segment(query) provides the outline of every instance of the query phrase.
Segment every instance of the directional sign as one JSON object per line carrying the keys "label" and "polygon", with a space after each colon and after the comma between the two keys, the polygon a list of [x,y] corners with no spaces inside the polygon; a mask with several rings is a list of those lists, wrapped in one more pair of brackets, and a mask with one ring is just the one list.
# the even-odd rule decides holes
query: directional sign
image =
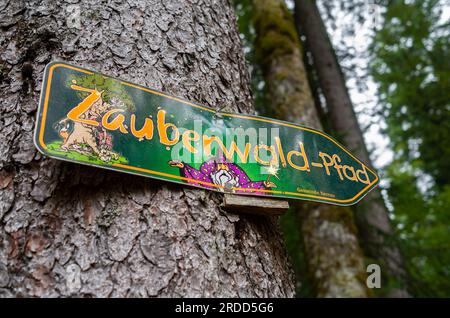
{"label": "directional sign", "polygon": [[297,124],[263,117],[225,112],[219,112],[212,108],[184,100],[152,89],[61,62],[55,62],[48,65],[45,72],[35,134],[35,146],[45,155],[53,158],[140,175],[212,190],[237,194],[279,197],[310,200],[341,205],[350,205],[355,203],[377,185],[379,179],[376,173],[358,159],[331,137],[320,131]]}

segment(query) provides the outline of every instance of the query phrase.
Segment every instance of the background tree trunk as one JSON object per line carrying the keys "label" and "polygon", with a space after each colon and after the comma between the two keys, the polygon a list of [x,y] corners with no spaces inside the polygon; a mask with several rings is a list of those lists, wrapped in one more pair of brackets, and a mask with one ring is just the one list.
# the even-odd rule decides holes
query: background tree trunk
{"label": "background tree trunk", "polygon": [[[372,166],[360,127],[353,109],[352,103],[346,87],[345,80],[335,55],[319,12],[314,0],[299,0],[295,1],[296,22],[299,30],[305,37],[306,48],[311,53],[320,86],[326,101],[330,123],[335,136],[365,163]],[[391,226],[387,210],[385,206],[379,189],[375,189],[356,205],[356,216],[362,244],[368,256],[374,259],[385,268],[388,274],[402,284],[403,288],[391,290],[391,296],[409,296],[405,288],[406,278],[402,257],[393,240],[393,230]]]}
{"label": "background tree trunk", "polygon": [[247,73],[233,11],[228,1],[124,1],[105,2],[82,1],[72,5],[70,1],[4,1],[0,3],[1,110],[0,115],[0,296],[88,296],[100,297],[117,296],[283,296],[292,297],[294,293],[293,277],[275,219],[260,217],[241,217],[225,213],[219,208],[222,198],[220,194],[58,161],[41,156],[33,146],[32,136],[41,82],[45,65],[52,60],[61,59],[214,107],[226,105],[228,111],[253,112]]}
{"label": "background tree trunk", "polygon": [[[269,101],[277,118],[282,119],[320,129],[322,128],[315,107],[302,58],[299,41],[292,15],[287,8],[283,0],[253,0],[253,7],[254,22],[256,34],[255,53],[260,64],[265,81]],[[348,208],[322,204],[296,202],[295,206],[298,216],[301,221],[301,228],[310,276],[318,297],[364,297],[368,295],[365,283],[364,259],[358,243],[353,218],[352,211]]]}

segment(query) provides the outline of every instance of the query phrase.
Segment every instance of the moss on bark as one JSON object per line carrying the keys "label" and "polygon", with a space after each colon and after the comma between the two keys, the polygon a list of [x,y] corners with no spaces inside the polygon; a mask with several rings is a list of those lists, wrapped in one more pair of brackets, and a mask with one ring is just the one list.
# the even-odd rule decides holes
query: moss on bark
{"label": "moss on bark", "polygon": [[[269,110],[266,115],[271,115],[281,119],[303,124],[320,129],[322,128],[310,89],[304,64],[299,40],[295,27],[292,15],[287,8],[283,0],[253,0],[253,21],[256,31],[255,54],[260,65],[266,85],[266,91],[270,105],[266,106]],[[296,202],[295,206],[297,215],[300,220],[299,226],[302,232],[309,275],[318,297],[367,297],[368,293],[365,284],[364,260],[357,239],[352,211],[348,208],[338,207],[323,204],[301,203]]]}
{"label": "moss on bark", "polygon": [[257,31],[256,43],[254,44],[258,47],[256,50],[256,57],[263,68],[269,64],[272,59],[292,53],[297,50],[300,44],[297,35],[293,19],[291,14],[283,3],[277,1],[265,0],[258,0],[258,4],[254,6],[253,22]]}

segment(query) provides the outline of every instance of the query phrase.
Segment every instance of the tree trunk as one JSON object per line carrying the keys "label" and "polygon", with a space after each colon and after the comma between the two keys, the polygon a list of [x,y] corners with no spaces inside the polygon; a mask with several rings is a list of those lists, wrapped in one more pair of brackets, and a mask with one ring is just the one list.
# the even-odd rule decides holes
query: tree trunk
{"label": "tree trunk", "polygon": [[275,219],[264,217],[243,217],[224,213],[220,208],[222,196],[216,193],[54,160],[41,156],[33,146],[32,135],[44,67],[50,60],[61,59],[214,107],[226,106],[230,111],[253,113],[248,77],[233,11],[228,1],[118,1],[103,3],[83,0],[72,6],[71,1],[1,1],[0,70],[1,88],[0,159],[0,296],[89,296],[98,297],[197,296],[290,297],[294,295],[293,276]]}
{"label": "tree trunk", "polygon": [[[295,2],[296,22],[299,30],[305,37],[306,48],[311,54],[321,89],[325,97],[329,116],[329,121],[336,137],[364,162],[368,165],[372,165],[364,140],[363,135],[360,128],[346,87],[345,80],[338,63],[319,12],[314,0],[301,0]],[[393,232],[386,207],[383,202],[379,189],[375,189],[364,198],[356,207],[356,217],[362,243],[367,255],[386,267],[387,274],[405,286],[406,276],[401,255],[393,240]],[[391,296],[409,296],[405,288],[391,290]]]}
{"label": "tree trunk", "polygon": [[[283,0],[253,0],[253,11],[256,34],[255,52],[261,66],[269,99],[277,118],[307,125],[318,129],[322,128],[315,107],[302,58],[299,41],[292,15],[288,10]],[[316,290],[318,297],[367,297],[367,290],[365,284],[364,260],[358,243],[351,210],[347,208],[315,203],[301,203],[296,205],[297,214],[300,220],[306,255],[311,280]]]}

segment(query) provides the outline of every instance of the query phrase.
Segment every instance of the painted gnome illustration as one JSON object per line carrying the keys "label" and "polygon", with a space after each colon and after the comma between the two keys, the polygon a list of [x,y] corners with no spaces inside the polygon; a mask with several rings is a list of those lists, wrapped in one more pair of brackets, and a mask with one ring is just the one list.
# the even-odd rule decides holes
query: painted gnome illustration
{"label": "painted gnome illustration", "polygon": [[[130,97],[112,80],[96,74],[97,75],[73,78],[66,84],[72,89],[78,92],[79,97],[83,99],[77,107],[84,103],[89,105],[88,109],[79,116],[80,121],[76,122],[66,117],[57,122],[54,127],[63,141],[59,149],[65,152],[73,151],[82,155],[90,156],[94,156],[104,163],[119,159],[121,155],[113,150],[113,136],[103,127],[101,118],[104,114],[112,109],[128,109],[132,103]],[[95,125],[85,123],[87,122],[96,123]]]}
{"label": "painted gnome illustration", "polygon": [[[222,191],[229,190],[238,193],[266,194],[262,190],[267,190],[271,188],[276,188],[276,184],[272,182],[268,179],[263,181],[252,181],[243,169],[236,164],[231,162],[227,162],[224,156],[220,154],[217,158],[206,161],[197,169],[188,164],[178,160],[171,160],[167,163],[171,166],[179,168],[181,176],[189,179],[188,183],[201,186],[210,189],[218,189]],[[212,184],[213,184],[219,187],[212,186]]]}
{"label": "painted gnome illustration", "polygon": [[[88,125],[83,123],[70,121],[67,117],[58,122],[57,127],[59,134],[63,139],[61,150],[68,151],[72,150],[82,154],[88,155],[91,154],[98,156],[103,162],[108,162],[112,159],[118,159],[119,155],[112,150],[112,137],[101,124],[97,126]],[[99,122],[102,122],[98,119],[107,111],[112,108],[111,104],[105,102],[101,97],[102,92],[98,92],[99,96],[90,109],[82,115],[84,119],[87,119]],[[91,93],[98,91],[72,85],[73,88]],[[120,103],[120,100],[110,100],[114,104],[112,105]]]}

